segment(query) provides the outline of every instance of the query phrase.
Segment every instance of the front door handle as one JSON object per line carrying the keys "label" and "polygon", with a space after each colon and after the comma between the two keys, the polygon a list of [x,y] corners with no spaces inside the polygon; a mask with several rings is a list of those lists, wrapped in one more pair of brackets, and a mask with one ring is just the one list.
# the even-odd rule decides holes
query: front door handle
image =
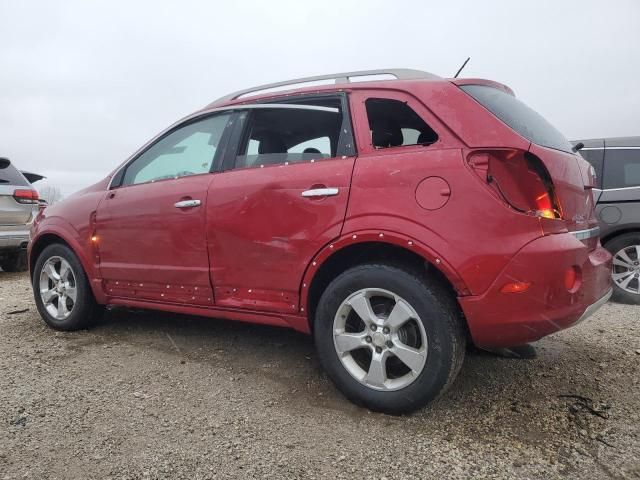
{"label": "front door handle", "polygon": [[308,190],[301,192],[302,197],[320,197],[333,196],[338,195],[340,189],[336,188],[316,188]]}
{"label": "front door handle", "polygon": [[177,202],[173,205],[177,208],[181,208],[179,209],[186,208],[197,207],[201,205],[201,201],[196,199],[193,199],[189,200],[185,200]]}

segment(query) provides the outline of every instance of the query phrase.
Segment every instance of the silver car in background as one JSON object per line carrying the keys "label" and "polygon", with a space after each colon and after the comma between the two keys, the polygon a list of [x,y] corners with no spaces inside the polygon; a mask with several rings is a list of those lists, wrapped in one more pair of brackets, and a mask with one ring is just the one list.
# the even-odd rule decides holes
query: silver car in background
{"label": "silver car in background", "polygon": [[596,186],[593,190],[597,216],[600,222],[600,236],[603,246],[609,250],[613,257],[612,281],[614,288],[614,299],[625,303],[640,304],[640,137],[618,137],[575,141],[584,145],[579,152],[594,168],[597,177]]}
{"label": "silver car in background", "polygon": [[[8,159],[0,157],[0,268],[5,271],[10,272],[22,271],[27,269],[26,250],[29,239],[29,232],[31,224],[39,209],[39,195],[25,175],[15,168]],[[37,177],[42,178],[38,175],[32,175],[32,181]]]}

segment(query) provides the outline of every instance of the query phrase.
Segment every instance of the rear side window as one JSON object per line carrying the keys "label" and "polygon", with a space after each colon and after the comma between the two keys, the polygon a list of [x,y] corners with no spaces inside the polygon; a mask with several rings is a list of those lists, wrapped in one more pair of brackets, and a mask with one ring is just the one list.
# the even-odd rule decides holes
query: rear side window
{"label": "rear side window", "polygon": [[571,153],[571,144],[564,136],[543,117],[518,99],[504,91],[493,87],[482,85],[463,85],[459,87],[490,111],[503,122],[518,133],[530,141],[538,145]]}
{"label": "rear side window", "polygon": [[0,185],[7,185],[26,186],[30,185],[23,175],[11,164],[7,164],[7,162],[0,162]]}
{"label": "rear side window", "polygon": [[371,136],[372,144],[376,149],[412,145],[429,145],[436,142],[438,138],[436,132],[406,103],[395,99],[369,98],[365,103]]}
{"label": "rear side window", "polygon": [[640,186],[640,150],[634,149],[625,150],[623,149],[617,149],[613,150],[606,150],[605,155],[604,180],[604,189],[615,188],[636,187]]}

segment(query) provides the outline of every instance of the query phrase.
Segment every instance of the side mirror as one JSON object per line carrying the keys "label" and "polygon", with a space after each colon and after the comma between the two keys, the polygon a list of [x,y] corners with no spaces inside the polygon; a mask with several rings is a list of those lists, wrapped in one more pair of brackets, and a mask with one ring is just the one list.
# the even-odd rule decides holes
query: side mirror
{"label": "side mirror", "polygon": [[8,167],[11,163],[9,159],[8,158],[0,157],[0,169],[4,169]]}

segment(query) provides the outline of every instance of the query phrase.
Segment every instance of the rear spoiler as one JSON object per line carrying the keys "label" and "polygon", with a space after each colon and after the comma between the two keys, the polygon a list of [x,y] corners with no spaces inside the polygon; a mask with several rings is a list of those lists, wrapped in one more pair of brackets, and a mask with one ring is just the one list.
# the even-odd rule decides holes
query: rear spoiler
{"label": "rear spoiler", "polygon": [[483,85],[495,88],[502,90],[510,95],[515,97],[514,91],[509,87],[501,83],[490,80],[473,78],[456,78],[451,80],[451,82],[459,86],[464,85]]}
{"label": "rear spoiler", "polygon": [[25,171],[21,171],[22,175],[31,183],[35,183],[35,182],[40,180],[46,178],[45,176],[38,174],[30,172]]}

